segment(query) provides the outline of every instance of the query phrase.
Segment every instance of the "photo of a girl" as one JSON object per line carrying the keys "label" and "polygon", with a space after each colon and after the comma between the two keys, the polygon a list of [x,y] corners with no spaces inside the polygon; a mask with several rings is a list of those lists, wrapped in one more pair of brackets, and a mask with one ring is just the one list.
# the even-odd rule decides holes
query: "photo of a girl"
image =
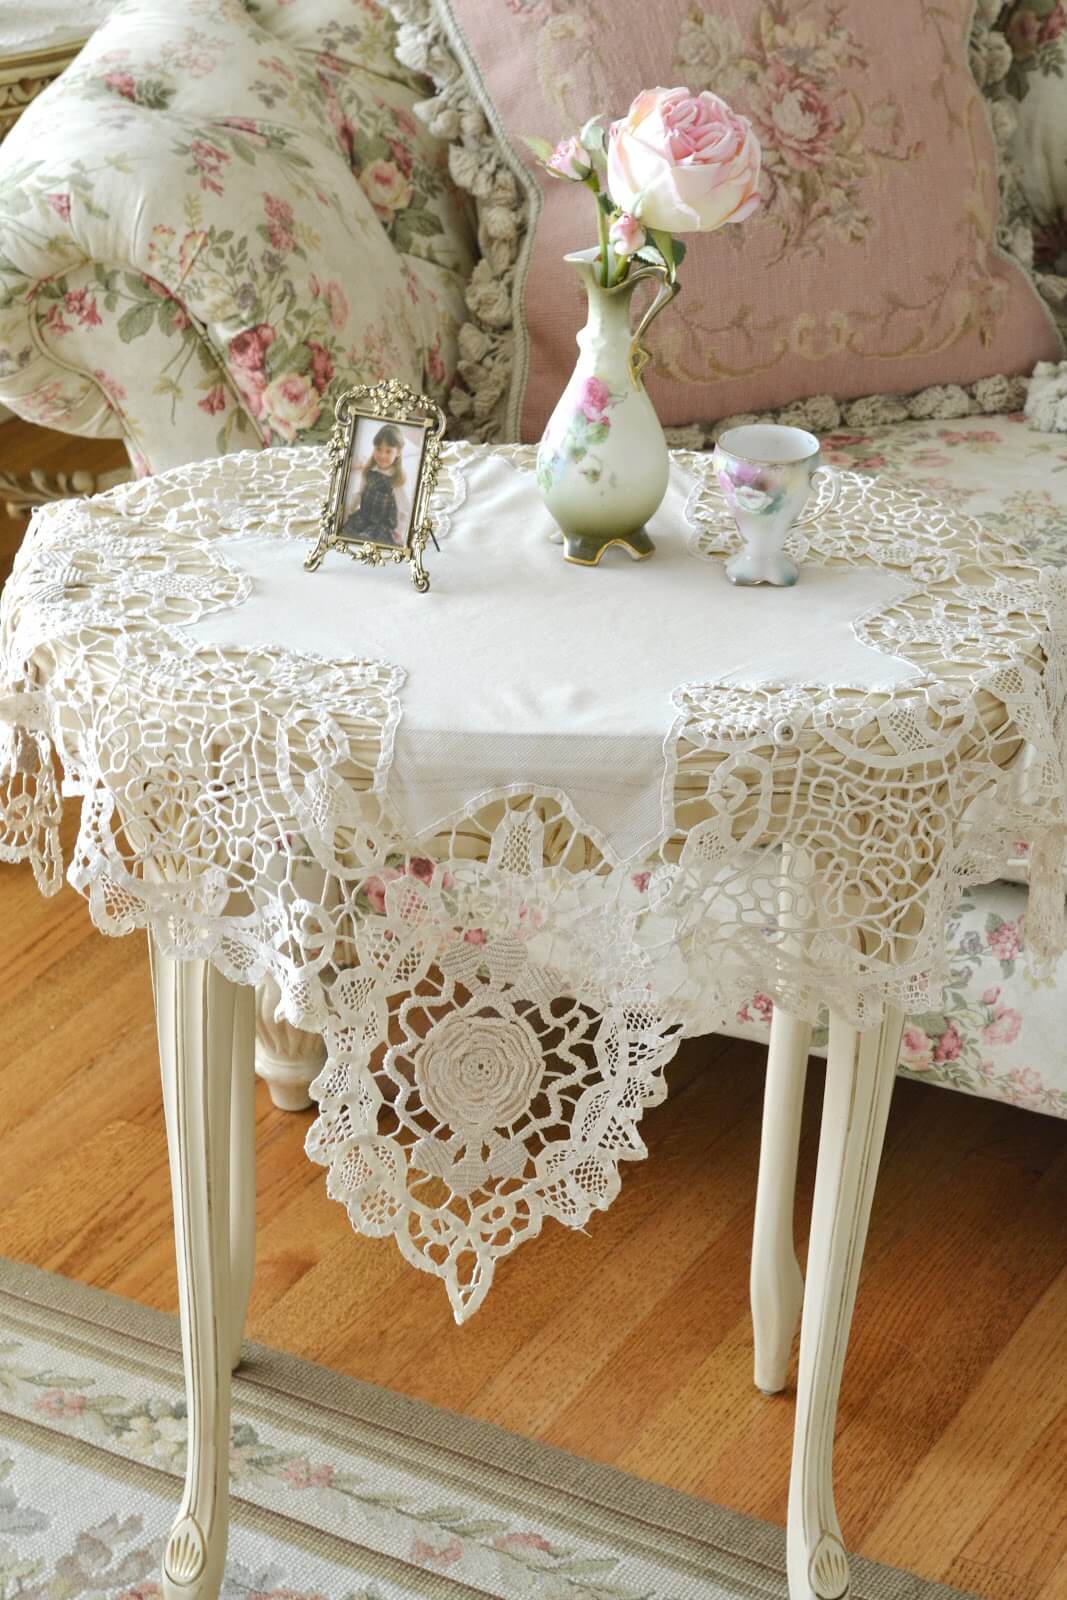
{"label": "photo of a girl", "polygon": [[373,418],[359,418],[352,448],[352,460],[345,495],[344,513],[340,532],[343,539],[368,541],[386,545],[403,546],[408,542],[412,503],[406,489],[409,478],[417,479],[418,465],[424,439],[424,430],[392,423],[380,424]]}

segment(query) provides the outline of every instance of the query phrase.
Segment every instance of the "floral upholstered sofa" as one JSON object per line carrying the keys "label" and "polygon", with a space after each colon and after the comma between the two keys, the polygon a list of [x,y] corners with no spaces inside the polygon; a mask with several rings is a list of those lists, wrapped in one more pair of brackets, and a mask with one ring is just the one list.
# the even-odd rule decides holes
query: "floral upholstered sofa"
{"label": "floral upholstered sofa", "polygon": [[[397,59],[396,22],[377,0],[185,0],[124,0],[68,71],[28,109],[0,151],[0,401],[28,419],[77,434],[121,436],[139,473],[243,448],[326,439],[334,398],[345,386],[390,374],[446,397],[457,420],[483,397],[488,330],[506,320],[495,268],[513,258],[518,187],[504,168],[481,169],[447,144],[463,123],[464,106],[438,97],[426,131],[427,82]],[[1049,979],[1035,980],[1026,965],[1026,861],[1020,857],[999,883],[969,892],[951,930],[953,974],[941,1011],[910,1019],[901,1070],[914,1077],[1067,1117],[1067,962]],[[948,391],[923,415],[825,403],[821,424],[827,461],[863,472],[896,473],[945,497],[1050,564],[1067,565],[1067,433],[1033,431],[1022,415],[1022,381],[988,390],[1000,412],[985,415],[964,391]],[[1014,86],[1023,126],[1067,62],[1063,0],[1017,0],[1002,17],[999,41],[979,51],[981,71]],[[1054,193],[1043,196],[1046,264],[1054,280],[1067,246]],[[770,1004],[759,994],[723,1027],[729,1033],[765,1038]],[[392,12],[415,13],[424,0],[391,0]],[[1067,118],[1058,157],[1067,176]]]}

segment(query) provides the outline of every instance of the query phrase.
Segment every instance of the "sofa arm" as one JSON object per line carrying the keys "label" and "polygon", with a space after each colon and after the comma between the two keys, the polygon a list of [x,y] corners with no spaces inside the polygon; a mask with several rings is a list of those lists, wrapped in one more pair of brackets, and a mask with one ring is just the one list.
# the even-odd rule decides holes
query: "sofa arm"
{"label": "sofa arm", "polygon": [[437,333],[420,277],[395,250],[366,191],[354,178],[312,71],[303,57],[257,27],[235,0],[220,0],[191,26],[167,0],[144,0],[111,19],[64,75],[30,106],[0,150],[0,400],[25,417],[76,433],[124,435],[141,470],[153,470],[260,442],[324,439],[329,431],[333,397],[343,386],[389,373],[418,386]]}

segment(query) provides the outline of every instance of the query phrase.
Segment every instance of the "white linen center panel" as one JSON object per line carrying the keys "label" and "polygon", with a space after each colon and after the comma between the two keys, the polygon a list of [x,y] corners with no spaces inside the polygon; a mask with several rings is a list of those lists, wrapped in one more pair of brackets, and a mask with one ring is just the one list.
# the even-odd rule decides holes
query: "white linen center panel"
{"label": "white linen center panel", "polygon": [[878,568],[805,566],[795,589],[734,588],[719,564],[695,560],[687,549],[684,507],[693,477],[674,461],[667,496],[649,527],[658,547],[654,558],[639,565],[613,551],[598,570],[565,564],[530,474],[491,454],[462,465],[468,491],[439,554],[430,548],[431,592],[419,596],[402,568],[370,569],[331,552],[319,573],[304,571],[305,542],[277,537],[220,539],[216,551],[251,580],[251,594],[242,606],[202,618],[187,631],[195,641],[227,648],[271,644],[332,659],[374,658],[403,668],[402,712],[386,789],[389,805],[409,830],[424,835],[486,793],[522,780],[522,788],[561,791],[620,860],[638,854],[664,831],[663,792],[674,712],[671,693],[687,682],[847,686],[887,690],[917,676],[914,665],[866,647],[854,634],[852,622],[910,592],[912,586]]}

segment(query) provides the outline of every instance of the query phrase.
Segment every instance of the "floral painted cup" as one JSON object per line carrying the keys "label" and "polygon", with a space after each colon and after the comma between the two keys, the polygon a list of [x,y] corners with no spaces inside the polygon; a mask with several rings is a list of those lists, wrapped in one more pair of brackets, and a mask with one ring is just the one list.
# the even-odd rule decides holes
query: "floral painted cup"
{"label": "floral painted cup", "polygon": [[[729,429],[719,437],[713,455],[713,471],[744,542],[742,550],[726,563],[726,574],[737,585],[771,584],[777,586],[794,586],[799,576],[797,565],[783,552],[790,529],[806,524],[835,504],[840,482],[830,468],[821,465],[819,440],[812,434],[796,427],[774,424],[752,424]],[[826,475],[832,484],[829,501],[801,517],[818,474]]]}

